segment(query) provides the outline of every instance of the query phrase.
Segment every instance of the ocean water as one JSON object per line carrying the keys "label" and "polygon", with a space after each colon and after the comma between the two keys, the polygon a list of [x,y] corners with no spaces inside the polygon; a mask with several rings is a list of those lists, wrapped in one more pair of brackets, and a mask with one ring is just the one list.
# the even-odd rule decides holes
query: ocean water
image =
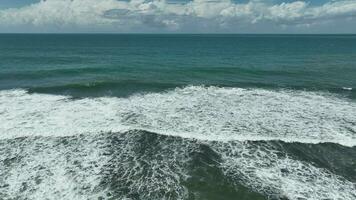
{"label": "ocean water", "polygon": [[271,199],[356,200],[356,35],[160,35],[130,34],[126,35],[82,34],[25,34],[1,34],[0,39],[0,199],[168,199],[186,199],[190,200],[211,199],[243,199],[248,200]]}

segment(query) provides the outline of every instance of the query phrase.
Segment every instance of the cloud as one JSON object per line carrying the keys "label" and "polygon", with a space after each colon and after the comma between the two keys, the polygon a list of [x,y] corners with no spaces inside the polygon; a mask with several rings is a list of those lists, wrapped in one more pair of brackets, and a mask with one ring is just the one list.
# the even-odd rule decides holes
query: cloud
{"label": "cloud", "polygon": [[43,0],[43,1],[19,8],[15,8],[0,10],[0,27],[5,27],[9,28],[14,27],[51,28],[55,27],[58,30],[71,28],[78,29],[91,27],[90,28],[96,30],[110,30],[119,32],[124,31],[133,31],[138,32],[147,30],[170,31],[186,31],[193,30],[205,32],[221,30],[235,30],[245,27],[268,27],[268,26],[280,28],[311,26],[319,26],[325,23],[332,23],[333,21],[348,20],[354,20],[356,13],[356,0],[331,1],[319,6],[314,6],[307,2],[303,1],[297,1],[286,3],[268,3],[258,0],[252,0],[246,3],[238,3],[228,0],[195,0],[184,3],[174,3],[164,0],[133,0],[129,1],[107,0]]}

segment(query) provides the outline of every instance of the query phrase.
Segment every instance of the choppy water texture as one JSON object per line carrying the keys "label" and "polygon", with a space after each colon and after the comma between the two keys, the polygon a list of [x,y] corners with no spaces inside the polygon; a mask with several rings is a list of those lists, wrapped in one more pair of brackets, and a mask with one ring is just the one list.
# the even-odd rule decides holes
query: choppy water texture
{"label": "choppy water texture", "polygon": [[356,199],[356,74],[356,37],[350,35],[131,35],[0,35],[0,199],[200,199],[292,199],[330,199],[351,200]]}

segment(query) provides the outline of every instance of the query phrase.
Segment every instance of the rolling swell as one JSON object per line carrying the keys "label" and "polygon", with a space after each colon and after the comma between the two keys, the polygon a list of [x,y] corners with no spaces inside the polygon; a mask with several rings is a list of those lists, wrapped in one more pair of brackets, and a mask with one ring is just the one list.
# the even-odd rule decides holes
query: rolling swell
{"label": "rolling swell", "polygon": [[102,67],[77,67],[73,68],[73,67],[69,68],[57,67],[59,68],[54,67],[53,69],[39,69],[35,70],[35,69],[27,71],[23,70],[7,72],[8,73],[4,72],[0,73],[0,78],[4,80],[20,79],[24,80],[28,79],[28,80],[44,78],[56,77],[69,76],[75,76],[89,74],[107,73],[111,71],[110,69]]}
{"label": "rolling swell", "polygon": [[[127,80],[108,80],[102,81],[98,81],[88,82],[87,81],[67,84],[58,84],[51,86],[32,86],[27,89],[29,93],[39,93],[63,95],[67,95],[78,98],[110,96],[117,97],[126,97],[138,93],[161,92],[180,87],[186,86],[186,81],[170,83],[169,81],[156,81],[151,80],[147,81]],[[257,89],[276,90],[276,88],[281,90],[285,89],[294,90],[316,92],[329,92],[343,96],[352,99],[356,99],[356,89],[344,87],[339,87],[331,85],[314,85],[313,87],[307,88],[303,86],[288,86],[265,83],[247,82],[238,82],[240,83],[222,84],[215,84],[211,86],[226,87],[233,87],[237,86],[243,88],[252,89],[256,88]],[[210,87],[207,83],[205,87]]]}
{"label": "rolling swell", "polygon": [[[318,70],[306,71],[304,69],[294,68],[287,70],[279,67],[275,68],[261,68],[247,65],[240,65],[234,66],[221,64],[216,66],[205,65],[199,66],[176,66],[157,64],[153,64],[149,67],[142,65],[127,63],[89,64],[78,63],[74,65],[63,65],[57,64],[32,67],[25,67],[21,66],[8,69],[0,69],[0,89],[26,88],[31,92],[45,93],[67,95],[78,97],[116,96],[120,97],[127,96],[140,92],[159,92],[189,85],[200,85],[226,87],[259,88],[270,89],[287,88],[293,90],[322,91],[335,93],[344,95],[352,99],[356,99],[356,92],[354,88],[352,67],[346,67],[344,77],[332,77],[328,74],[322,73]],[[330,67],[329,71],[336,71]],[[315,77],[318,77],[318,81],[315,81]]]}
{"label": "rolling swell", "polygon": [[[111,78],[104,79],[96,78],[95,80],[85,79],[85,77],[79,78],[75,76],[58,77],[49,75],[48,77],[41,79],[33,78],[33,80],[28,80],[25,77],[21,83],[16,83],[16,88],[25,88],[30,93],[41,93],[48,94],[65,95],[78,98],[110,96],[117,97],[127,97],[137,93],[162,92],[179,87],[186,87],[189,80],[174,81],[166,80],[156,80],[152,79],[142,80],[135,80],[135,78],[130,79],[129,75],[123,79]],[[292,90],[331,93],[339,95],[355,100],[356,98],[356,89],[349,87],[340,87],[336,85],[328,84],[315,84],[309,88],[302,85],[294,84],[285,85],[283,84],[274,84],[266,82],[264,83],[256,80],[249,80],[227,83],[229,82],[221,83],[217,80],[214,84],[208,84],[203,81],[198,81],[199,84],[203,84],[207,87],[213,86],[224,87],[236,87],[250,89],[283,90]],[[0,89],[12,89],[13,85],[6,83],[0,86]],[[5,78],[0,81],[4,81],[10,78],[8,75],[4,75]],[[22,77],[14,76],[14,81]],[[64,79],[72,83],[63,82]]]}
{"label": "rolling swell", "polygon": [[84,98],[85,97],[100,97],[105,96],[126,97],[138,92],[143,93],[154,92],[158,92],[166,90],[170,88],[174,88],[178,86],[178,84],[172,84],[164,82],[155,82],[151,80],[149,82],[133,80],[114,80],[110,81],[106,80],[107,81],[100,81],[71,84],[58,85],[54,86],[44,86],[32,87],[28,89],[28,93],[46,93],[64,95],[69,95],[72,97]]}

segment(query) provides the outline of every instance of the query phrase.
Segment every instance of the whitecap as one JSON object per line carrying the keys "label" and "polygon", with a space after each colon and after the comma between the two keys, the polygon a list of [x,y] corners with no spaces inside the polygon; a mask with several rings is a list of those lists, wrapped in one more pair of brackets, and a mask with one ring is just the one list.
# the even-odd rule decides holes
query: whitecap
{"label": "whitecap", "polygon": [[353,88],[349,87],[342,87],[343,90],[351,91]]}
{"label": "whitecap", "polygon": [[349,146],[356,146],[356,103],[329,94],[301,91],[274,91],[258,89],[224,88],[211,87],[192,86],[159,93],[139,94],[126,98],[104,97],[73,100],[66,96],[43,94],[29,94],[23,90],[0,91],[0,139],[33,136],[47,136],[56,137],[80,134],[95,134],[99,132],[119,132],[136,129],[145,130],[162,134],[213,141],[280,140],[287,142],[320,143],[325,142],[331,142]]}

